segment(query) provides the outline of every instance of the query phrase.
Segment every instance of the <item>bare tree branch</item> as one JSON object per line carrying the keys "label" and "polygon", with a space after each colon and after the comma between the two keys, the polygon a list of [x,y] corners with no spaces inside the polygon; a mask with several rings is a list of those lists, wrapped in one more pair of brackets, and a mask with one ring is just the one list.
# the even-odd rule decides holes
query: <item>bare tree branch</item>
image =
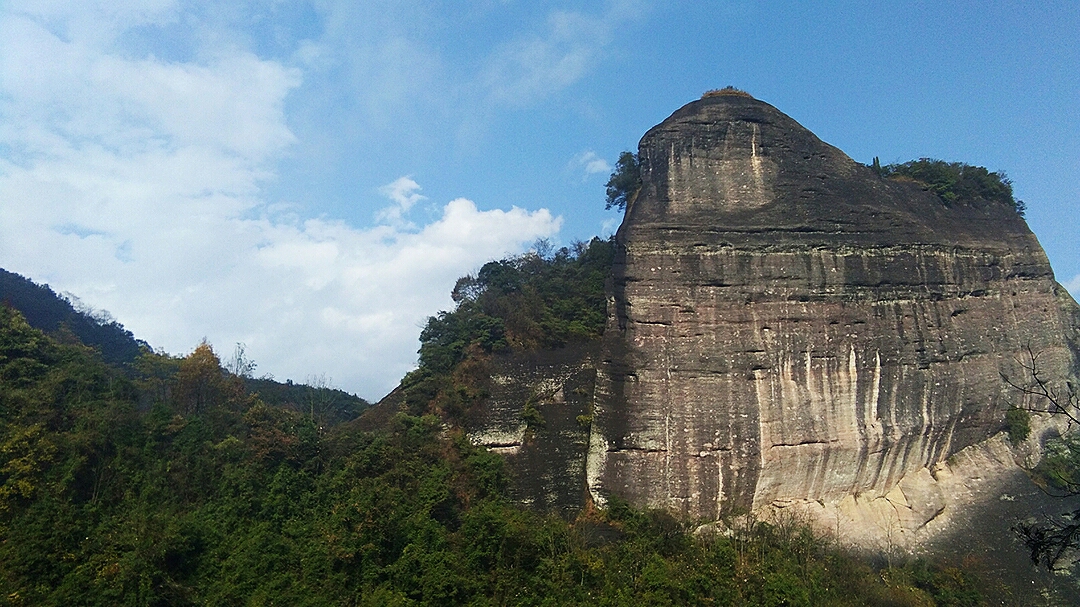
{"label": "bare tree branch", "polygon": [[[1047,517],[1042,523],[1020,523],[1012,528],[1029,550],[1032,561],[1037,565],[1041,564],[1051,571],[1059,569],[1058,563],[1065,559],[1072,564],[1080,563],[1080,509],[1063,514],[1059,517]],[[1080,424],[1080,392],[1072,382],[1065,380],[1063,389],[1046,377],[1040,365],[1039,357],[1041,353],[1037,352],[1028,344],[1025,358],[1016,362],[1024,369],[1025,378],[1018,380],[1002,373],[1002,381],[1025,397],[1031,397],[1032,404],[1019,408],[1032,412],[1063,416],[1069,421],[1069,425]],[[1057,479],[1065,493],[1062,497],[1080,496],[1080,484],[1075,479],[1066,477]]]}
{"label": "bare tree branch", "polygon": [[1080,548],[1080,509],[1062,515],[1062,521],[1047,517],[1045,523],[1021,523],[1013,528],[1029,550],[1032,561],[1037,565],[1042,564],[1050,571],[1059,570],[1058,563],[1068,555],[1074,564],[1080,559],[1074,552]]}
{"label": "bare tree branch", "polygon": [[1018,407],[1031,412],[1065,416],[1073,424],[1080,425],[1080,394],[1071,382],[1066,382],[1066,388],[1063,392],[1053,385],[1042,373],[1039,363],[1040,353],[1034,351],[1029,344],[1025,349],[1026,355],[1025,359],[1015,361],[1024,369],[1026,377],[1019,381],[1001,372],[1002,380],[1009,386],[1024,395],[1034,397],[1036,404],[1026,407]]}

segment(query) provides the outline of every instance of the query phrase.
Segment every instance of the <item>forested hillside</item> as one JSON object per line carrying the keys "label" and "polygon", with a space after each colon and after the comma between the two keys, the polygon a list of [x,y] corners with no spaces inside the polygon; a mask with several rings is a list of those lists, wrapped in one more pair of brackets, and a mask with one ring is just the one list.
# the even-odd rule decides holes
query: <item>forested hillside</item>
{"label": "forested hillside", "polygon": [[[57,294],[47,285],[40,285],[20,275],[0,269],[0,303],[19,311],[30,326],[39,329],[62,343],[87,345],[97,351],[105,362],[121,370],[130,378],[140,376],[144,382],[156,377],[164,377],[177,372],[180,360],[154,351],[146,342],[139,340],[107,312],[93,310],[81,304],[74,296]],[[340,422],[354,419],[370,405],[363,399],[332,387],[325,376],[309,378],[310,385],[276,381],[271,376],[255,377],[256,364],[246,357],[244,345],[237,344],[235,351],[225,362],[228,371],[240,378],[247,392],[257,392],[264,403],[310,412],[319,419]]]}
{"label": "forested hillside", "polygon": [[412,414],[430,412],[457,419],[484,395],[480,388],[487,358],[493,354],[541,348],[559,348],[571,342],[597,339],[603,332],[606,320],[605,284],[614,256],[614,240],[593,239],[553,251],[544,251],[544,246],[523,255],[487,263],[477,273],[458,280],[452,294],[456,307],[430,318],[421,334],[418,369],[408,374],[388,400],[395,403],[401,400]]}
{"label": "forested hillside", "polygon": [[[694,536],[687,523],[660,512],[641,512],[617,503],[608,511],[589,510],[573,522],[523,511],[505,498],[506,477],[500,457],[475,447],[437,416],[396,413],[382,429],[364,432],[314,410],[270,405],[224,369],[210,346],[203,344],[182,360],[145,353],[136,362],[134,380],[105,363],[97,352],[76,343],[61,343],[33,328],[11,307],[1,306],[0,321],[0,605],[414,605],[723,604],[756,605],[977,605],[982,596],[962,569],[918,562],[879,570],[843,555],[799,526],[730,521],[733,531]],[[508,348],[523,334],[504,328]],[[581,267],[565,263],[560,271],[575,272]],[[497,300],[524,291],[508,289]]]}
{"label": "forested hillside", "polygon": [[[485,397],[482,380],[492,356],[592,342],[602,336],[606,320],[606,281],[615,253],[615,240],[596,240],[553,251],[540,243],[534,252],[489,263],[458,282],[452,294],[456,307],[431,318],[422,332],[418,366],[382,407],[361,416],[368,404],[319,380],[312,386],[255,378],[241,347],[225,364],[205,342],[181,359],[153,351],[108,317],[95,318],[46,288],[11,273],[0,273],[5,305],[0,306],[0,605],[587,605],[957,605],[1026,604],[997,582],[977,579],[970,565],[890,560],[873,565],[852,556],[794,521],[763,523],[742,515],[693,531],[700,524],[614,502],[606,511],[590,506],[571,520],[525,510],[508,498],[509,474],[501,457],[471,444],[456,423]],[[942,180],[926,175],[922,164],[883,168],[889,177],[939,183],[943,199],[965,183],[949,165]]]}
{"label": "forested hillside", "polygon": [[117,321],[104,313],[92,314],[88,309],[76,309],[76,300],[56,294],[48,285],[39,285],[20,275],[0,269],[0,303],[13,307],[22,313],[30,325],[49,333],[68,332],[84,344],[98,349],[105,361],[112,364],[131,364],[147,344],[138,340]]}

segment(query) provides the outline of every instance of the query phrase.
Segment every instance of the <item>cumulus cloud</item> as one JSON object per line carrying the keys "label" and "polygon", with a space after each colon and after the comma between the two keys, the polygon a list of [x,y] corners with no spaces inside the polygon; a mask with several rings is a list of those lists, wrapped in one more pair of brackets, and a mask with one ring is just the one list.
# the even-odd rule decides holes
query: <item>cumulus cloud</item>
{"label": "cumulus cloud", "polygon": [[[408,213],[422,197],[418,183],[404,176],[380,190],[393,203],[377,226],[358,228],[330,218],[305,219],[299,206],[264,200],[264,185],[275,176],[275,164],[296,141],[283,112],[286,99],[304,77],[298,69],[229,46],[196,60],[180,62],[127,54],[105,32],[120,32],[115,11],[79,9],[66,14],[57,3],[30,4],[0,14],[0,164],[0,265],[74,294],[95,308],[109,310],[139,337],[176,354],[189,351],[205,336],[224,354],[243,341],[261,371],[296,379],[326,373],[340,386],[371,398],[387,392],[414,363],[419,329],[427,316],[450,305],[449,292],[456,278],[492,258],[521,250],[536,239],[556,235],[562,221],[545,210],[482,210],[465,198],[445,202],[438,218],[418,227],[408,221]],[[131,8],[144,21],[173,19],[168,2]]]}
{"label": "cumulus cloud", "polygon": [[255,266],[244,269],[257,277],[248,283],[265,281],[283,282],[286,286],[271,291],[261,305],[264,309],[262,326],[252,328],[255,334],[243,339],[256,353],[255,343],[285,359],[277,363],[280,368],[309,372],[322,371],[367,391],[385,392],[414,364],[418,330],[429,315],[453,305],[448,295],[456,279],[489,259],[518,251],[535,239],[556,234],[562,221],[545,210],[529,212],[521,209],[480,211],[472,201],[457,198],[443,206],[441,217],[414,232],[387,225],[359,230],[339,222],[312,219],[299,225],[284,225],[262,220],[251,227],[265,244],[258,246],[252,237]]}

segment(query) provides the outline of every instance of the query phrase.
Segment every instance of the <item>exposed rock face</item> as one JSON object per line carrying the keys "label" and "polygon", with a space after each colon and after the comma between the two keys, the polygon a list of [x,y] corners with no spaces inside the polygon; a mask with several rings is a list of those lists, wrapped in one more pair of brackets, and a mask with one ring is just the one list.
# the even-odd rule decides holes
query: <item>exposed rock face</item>
{"label": "exposed rock face", "polygon": [[694,517],[715,518],[733,509],[763,510],[800,502],[843,511],[848,502],[888,504],[905,529],[919,529],[947,506],[933,474],[953,454],[987,440],[1003,429],[1006,408],[1023,402],[1001,377],[1024,377],[1018,362],[1034,351],[1047,378],[1075,375],[1080,310],[1055,279],[1037,239],[1011,207],[989,202],[946,204],[914,184],[882,179],[765,102],[735,95],[693,101],[647,133],[640,142],[643,187],[620,228],[609,324],[597,380],[587,468],[587,486],[598,502],[613,493],[640,505],[663,507]]}
{"label": "exposed rock face", "polygon": [[1033,353],[1043,377],[1059,383],[1077,378],[1080,355],[1080,308],[1055,280],[1045,254],[1021,217],[1002,203],[979,201],[947,204],[915,183],[882,179],[769,105],[743,96],[709,97],[687,105],[645,135],[639,147],[643,184],[618,233],[608,326],[601,345],[493,357],[489,396],[466,426],[472,439],[508,455],[518,500],[549,511],[573,511],[588,493],[598,504],[615,494],[640,506],[666,508],[692,518],[711,521],[733,512],[806,517],[845,545],[885,554],[913,550],[950,551],[976,534],[994,539],[1004,569],[1027,561],[1008,528],[1018,514],[1061,506],[1038,491],[1022,470],[1037,463],[1045,435],[1066,430],[1063,420],[1037,415],[1028,441],[1012,446],[1002,433],[1008,406],[1045,406],[1009,387],[1002,377],[1024,384]]}
{"label": "exposed rock face", "polygon": [[586,457],[588,452],[590,418],[589,413],[594,391],[597,342],[584,344],[575,344],[556,350],[545,350],[495,356],[487,363],[491,374],[485,390],[489,395],[481,406],[472,412],[464,427],[472,440],[504,455],[514,480],[510,490],[513,498],[536,509],[570,515],[584,506]]}

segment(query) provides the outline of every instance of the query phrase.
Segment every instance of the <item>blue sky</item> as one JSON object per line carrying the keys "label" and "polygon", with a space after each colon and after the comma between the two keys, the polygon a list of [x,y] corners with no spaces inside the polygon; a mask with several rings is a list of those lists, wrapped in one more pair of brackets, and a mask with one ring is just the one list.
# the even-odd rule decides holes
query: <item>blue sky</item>
{"label": "blue sky", "polygon": [[300,381],[323,374],[339,387],[377,399],[412,366],[423,319],[449,306],[453,280],[492,258],[523,251],[539,237],[561,244],[613,232],[620,215],[603,209],[603,185],[620,150],[634,149],[642,133],[706,90],[733,84],[772,104],[860,162],[896,162],[927,156],[973,163],[1008,172],[1061,283],[1080,294],[1080,249],[1075,238],[1080,200],[1080,5],[1074,2],[661,2],[375,1],[364,2],[8,1],[0,9],[0,265],[109,311],[138,336],[174,354],[187,353],[205,336],[225,356],[242,341],[262,372]]}

